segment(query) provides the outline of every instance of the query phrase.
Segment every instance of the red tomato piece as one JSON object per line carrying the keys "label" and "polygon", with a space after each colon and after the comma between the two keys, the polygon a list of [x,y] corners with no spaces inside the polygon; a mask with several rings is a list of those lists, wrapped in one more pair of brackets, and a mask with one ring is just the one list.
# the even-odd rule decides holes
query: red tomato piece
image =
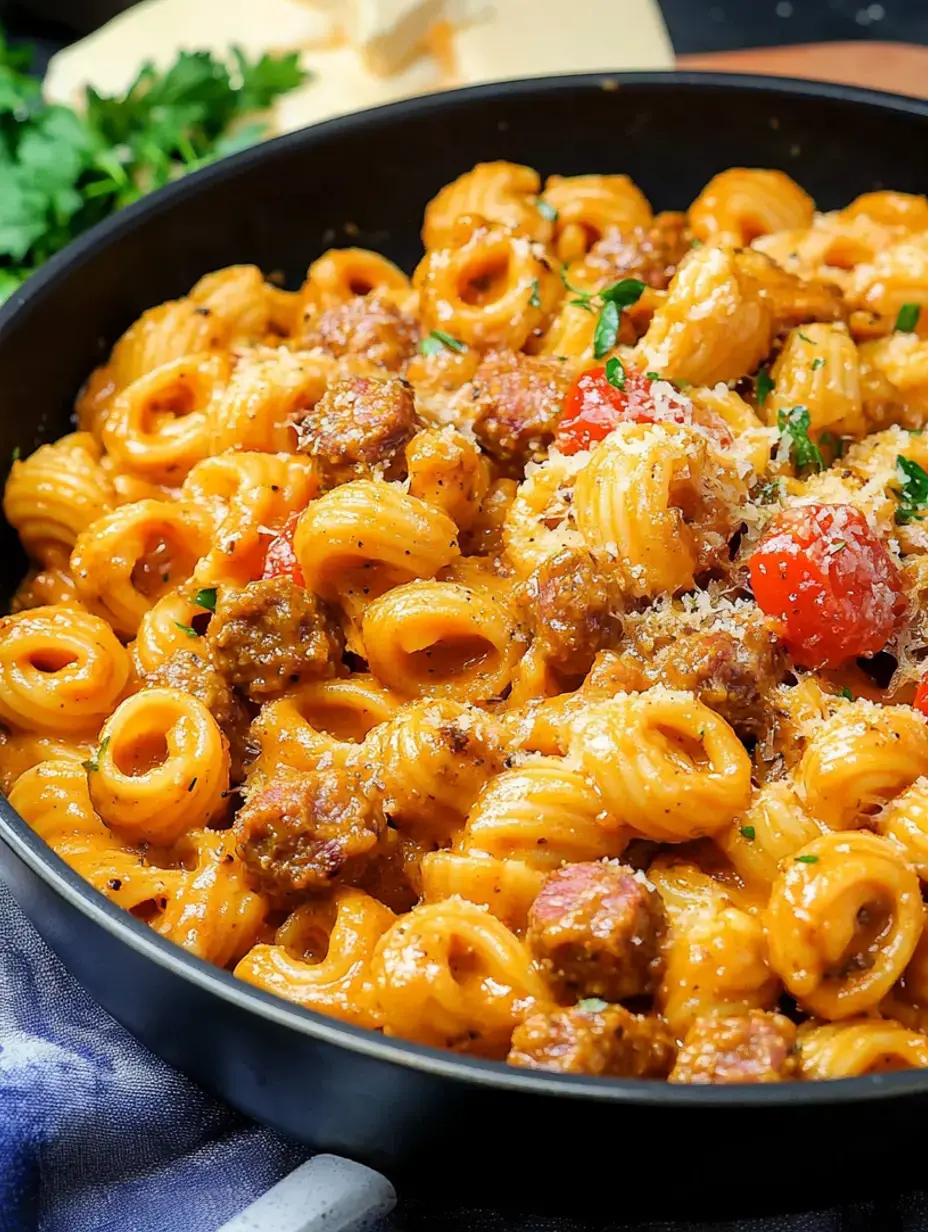
{"label": "red tomato piece", "polygon": [[751,583],[758,605],[771,620],[797,663],[810,668],[836,667],[853,658],[872,655],[882,649],[898,625],[906,606],[899,570],[859,510],[849,505],[810,504],[782,511],[774,517],[749,562]]}
{"label": "red tomato piece", "polygon": [[925,676],[920,682],[916,690],[913,706],[928,719],[928,676]]}
{"label": "red tomato piece", "polygon": [[627,368],[623,390],[608,382],[603,365],[583,371],[574,381],[566,397],[555,440],[556,447],[564,454],[575,454],[602,440],[622,422],[648,422],[667,421],[684,423],[688,417],[685,408],[671,405],[659,412],[652,390],[653,380],[634,368]]}
{"label": "red tomato piece", "polygon": [[279,533],[268,545],[263,574],[264,579],[287,575],[299,586],[305,586],[304,575],[295,555],[293,544],[293,540],[300,512],[291,515]]}

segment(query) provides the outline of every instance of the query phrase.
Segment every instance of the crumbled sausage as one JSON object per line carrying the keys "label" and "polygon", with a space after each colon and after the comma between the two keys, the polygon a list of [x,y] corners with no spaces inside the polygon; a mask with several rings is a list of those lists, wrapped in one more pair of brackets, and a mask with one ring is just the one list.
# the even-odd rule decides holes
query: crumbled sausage
{"label": "crumbled sausage", "polygon": [[585,260],[585,266],[589,273],[607,279],[610,283],[627,277],[639,279],[655,289],[662,290],[668,286],[685,254],[690,250],[692,242],[684,213],[665,212],[658,215],[648,227],[639,227],[629,230],[611,229],[593,245]]}
{"label": "crumbled sausage", "polygon": [[470,391],[475,417],[473,423],[474,432],[484,450],[500,462],[523,465],[532,458],[540,456],[553,439],[563,401],[570,383],[570,377],[565,364],[557,360],[508,351],[488,352],[471,381]]}
{"label": "crumbled sausage", "polygon": [[646,621],[638,627],[633,620],[626,624],[627,641],[619,654],[605,653],[594,666],[587,683],[590,692],[640,691],[657,684],[692,692],[706,705],[721,715],[742,737],[760,737],[768,729],[771,691],[782,681],[786,667],[785,653],[764,623],[761,611],[749,608],[744,614],[732,614],[727,627],[693,629],[677,624],[672,632],[653,637]]}
{"label": "crumbled sausage", "polygon": [[566,1002],[582,997],[600,997],[612,1002],[653,993],[662,971],[661,943],[667,927],[661,897],[632,868],[593,862],[567,865],[548,876],[529,913],[527,942],[557,998]]}
{"label": "crumbled sausage", "polygon": [[341,654],[341,635],[323,602],[285,575],[249,583],[242,590],[221,590],[215,613],[206,634],[217,670],[232,684],[242,687],[248,695],[259,700],[310,678],[318,678],[331,674],[331,666]]}
{"label": "crumbled sausage", "polygon": [[350,355],[362,356],[372,363],[394,372],[400,372],[404,365],[416,352],[418,333],[416,322],[402,313],[394,304],[376,293],[364,296],[357,296],[308,320],[299,339],[299,346],[306,349],[321,347],[337,358]]}
{"label": "crumbled sausage", "polygon": [[752,1010],[737,1016],[710,1015],[697,1018],[690,1027],[669,1078],[671,1083],[688,1084],[770,1083],[790,1080],[796,1076],[796,1026],[781,1014]]}
{"label": "crumbled sausage", "polygon": [[333,766],[328,769],[283,777],[258,790],[238,812],[234,825],[241,855],[254,888],[267,895],[276,905],[290,905],[302,894],[327,890],[337,881],[360,874],[368,860],[376,853],[386,824],[377,797],[365,791],[356,773]]}
{"label": "crumbled sausage", "polygon": [[205,656],[191,650],[179,650],[144,676],[144,686],[175,688],[200,700],[210,711],[229,743],[231,759],[231,778],[234,784],[242,781],[245,764],[250,756],[247,738],[250,721],[250,715],[244,703]]}
{"label": "crumbled sausage", "polygon": [[663,1078],[673,1065],[676,1048],[672,1035],[664,1022],[657,1017],[634,1014],[620,1006],[598,1004],[590,1007],[577,1007],[532,1015],[516,1028],[507,1060],[512,1065],[531,1069],[609,1077]]}
{"label": "crumbled sausage", "polygon": [[405,471],[404,449],[422,425],[416,411],[411,387],[399,378],[354,377],[333,383],[317,404],[308,411],[298,426],[299,450],[319,459],[327,485],[332,486],[358,478],[368,477],[375,471],[388,479],[401,478]]}
{"label": "crumbled sausage", "polygon": [[531,577],[525,589],[525,601],[531,613],[537,642],[545,658],[555,669],[568,676],[585,676],[597,652],[616,641],[621,633],[620,596],[609,574],[600,570],[590,552],[583,548],[566,548],[543,562]]}

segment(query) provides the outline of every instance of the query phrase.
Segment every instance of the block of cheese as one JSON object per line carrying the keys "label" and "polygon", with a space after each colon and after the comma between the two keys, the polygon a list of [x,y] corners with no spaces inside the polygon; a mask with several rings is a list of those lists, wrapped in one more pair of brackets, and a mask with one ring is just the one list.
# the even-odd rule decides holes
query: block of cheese
{"label": "block of cheese", "polygon": [[[279,99],[271,119],[278,131],[286,131],[343,114],[451,86],[559,72],[671,67],[674,57],[656,0],[579,0],[557,5],[538,0],[301,0],[144,0],[87,38],[53,57],[44,87],[51,100],[74,103],[87,83],[104,92],[124,91],[145,59],[165,68],[181,49],[223,52],[235,42],[253,56],[265,51],[300,50],[302,64],[312,75],[303,87]],[[452,34],[441,42],[442,55],[419,54],[436,22]]]}

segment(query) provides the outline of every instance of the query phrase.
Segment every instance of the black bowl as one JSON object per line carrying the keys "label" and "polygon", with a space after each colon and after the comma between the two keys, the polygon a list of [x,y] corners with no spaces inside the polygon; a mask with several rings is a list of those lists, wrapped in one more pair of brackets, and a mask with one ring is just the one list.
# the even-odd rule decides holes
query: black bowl
{"label": "black bowl", "polygon": [[[294,1008],[188,956],[107,902],[64,865],[3,802],[0,807],[0,866],[17,899],[50,945],[99,1002],[153,1050],[247,1113],[297,1138],[442,1187],[498,1198],[508,1191],[519,1205],[583,1207],[598,1197],[626,1217],[634,1204],[671,1211],[811,1202],[878,1185],[890,1160],[894,1187],[920,1144],[917,1123],[928,1105],[928,1073],[910,1072],[822,1084],[707,1089],[533,1074],[394,1041]],[[253,262],[297,285],[309,261],[332,244],[373,246],[410,270],[421,252],[418,230],[424,205],[440,186],[478,161],[505,157],[549,173],[628,172],[658,208],[685,208],[713,173],[732,165],[782,168],[829,209],[877,187],[924,192],[928,183],[922,152],[928,139],[928,103],[833,86],[717,75],[652,73],[557,78],[480,87],[403,103],[315,126],[218,164],[154,195],[99,227],[55,258],[0,310],[0,457],[67,432],[75,391],[122,330],[145,308],[186,291],[203,272],[235,262]],[[10,593],[25,565],[11,529],[4,528],[2,581]],[[663,1184],[628,1185],[628,1171],[651,1164]]]}

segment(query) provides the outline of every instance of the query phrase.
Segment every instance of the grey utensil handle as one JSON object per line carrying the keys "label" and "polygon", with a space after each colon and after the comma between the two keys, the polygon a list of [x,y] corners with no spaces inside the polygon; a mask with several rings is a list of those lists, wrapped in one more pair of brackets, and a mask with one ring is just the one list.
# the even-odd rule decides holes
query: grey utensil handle
{"label": "grey utensil handle", "polygon": [[396,1194],[390,1182],[380,1174],[360,1164],[333,1155],[321,1154],[302,1164],[243,1211],[221,1227],[217,1232],[362,1232],[392,1209],[396,1201]]}

